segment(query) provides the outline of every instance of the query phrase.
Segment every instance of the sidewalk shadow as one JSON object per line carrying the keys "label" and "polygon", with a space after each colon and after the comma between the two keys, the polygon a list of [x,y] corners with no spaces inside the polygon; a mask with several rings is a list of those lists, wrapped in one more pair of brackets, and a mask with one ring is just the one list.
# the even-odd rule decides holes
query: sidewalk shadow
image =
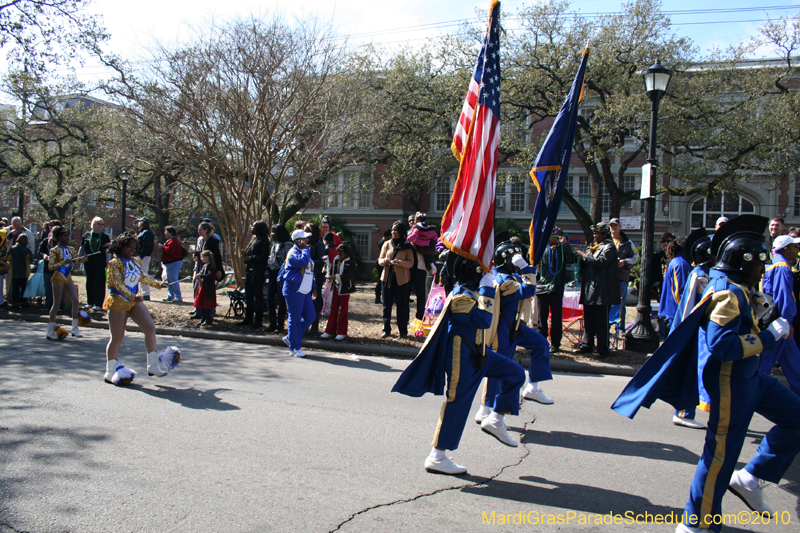
{"label": "sidewalk shadow", "polygon": [[362,369],[385,373],[401,373],[402,369],[396,369],[382,363],[365,358],[359,358],[359,360],[354,360],[334,357],[330,357],[318,354],[314,352],[310,352],[306,357],[306,359],[316,360],[334,365],[352,368]]}
{"label": "sidewalk shadow", "polygon": [[126,387],[158,398],[168,400],[179,404],[190,409],[225,411],[240,410],[239,407],[225,402],[216,396],[217,393],[224,391],[230,391],[231,389],[218,388],[205,391],[194,388],[181,389],[164,385],[155,385],[157,389],[146,388],[140,384],[134,383]]}
{"label": "sidewalk shadow", "polygon": [[524,441],[527,444],[565,448],[598,453],[645,458],[657,460],[680,462],[695,465],[699,462],[700,455],[681,446],[666,443],[649,441],[639,441],[559,431],[541,432],[534,429],[528,429],[525,434]]}

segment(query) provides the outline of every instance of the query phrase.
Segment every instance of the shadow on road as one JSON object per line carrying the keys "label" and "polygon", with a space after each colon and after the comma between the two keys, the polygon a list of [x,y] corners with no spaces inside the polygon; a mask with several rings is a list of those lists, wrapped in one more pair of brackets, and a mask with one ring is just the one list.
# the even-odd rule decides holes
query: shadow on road
{"label": "shadow on road", "polygon": [[204,391],[194,388],[179,389],[179,388],[162,385],[155,385],[156,389],[147,388],[137,383],[133,383],[126,387],[159,398],[171,401],[190,409],[225,411],[240,410],[239,407],[225,402],[216,396],[217,393],[232,390],[220,388]]}
{"label": "shadow on road", "polygon": [[624,439],[557,431],[547,432],[541,432],[530,429],[525,433],[524,442],[536,445],[564,448],[607,454],[637,457],[641,457],[658,460],[679,462],[696,465],[700,457],[699,453],[693,452],[681,446],[666,443],[647,441],[633,441]]}
{"label": "shadow on road", "polygon": [[361,358],[358,360],[353,360],[335,357],[329,357],[312,352],[307,355],[306,359],[323,362],[334,365],[367,370],[386,373],[399,373],[403,370],[393,368],[389,366],[369,359]]}
{"label": "shadow on road", "polygon": [[683,514],[683,509],[657,505],[653,504],[646,498],[617,491],[579,484],[563,483],[532,476],[522,476],[519,483],[515,482],[493,480],[489,484],[465,488],[461,491],[483,496],[559,508],[569,509],[585,513],[604,514],[623,514],[630,511],[635,513],[666,514],[673,513],[677,515]]}

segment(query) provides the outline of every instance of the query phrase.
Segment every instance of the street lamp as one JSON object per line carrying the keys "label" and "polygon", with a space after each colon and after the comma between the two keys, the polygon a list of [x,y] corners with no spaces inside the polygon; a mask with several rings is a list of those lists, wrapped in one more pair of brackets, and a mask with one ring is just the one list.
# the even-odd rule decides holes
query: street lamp
{"label": "street lamp", "polygon": [[660,102],[666,91],[672,75],[671,71],[662,66],[658,58],[654,65],[642,72],[647,95],[651,103],[651,119],[650,124],[648,162],[650,166],[649,186],[650,196],[644,199],[645,205],[645,217],[642,236],[643,240],[642,253],[636,323],[626,335],[625,348],[639,353],[652,353],[658,348],[659,338],[652,325],[651,318],[651,277],[653,257],[653,243],[654,233],[656,172],[658,164],[656,153],[658,111]]}
{"label": "street lamp", "polygon": [[129,179],[130,175],[126,169],[122,169],[119,176],[122,182],[122,205],[121,226],[120,233],[124,233],[126,226],[126,201],[127,183]]}

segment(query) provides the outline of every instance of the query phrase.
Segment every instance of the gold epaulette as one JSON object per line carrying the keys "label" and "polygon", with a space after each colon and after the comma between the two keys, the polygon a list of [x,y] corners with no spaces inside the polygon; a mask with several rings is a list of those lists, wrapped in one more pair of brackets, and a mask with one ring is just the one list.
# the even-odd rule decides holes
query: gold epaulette
{"label": "gold epaulette", "polygon": [[468,294],[458,294],[453,296],[450,305],[450,310],[454,313],[469,313],[477,303],[475,299]]}
{"label": "gold epaulette", "polygon": [[520,286],[520,283],[513,279],[504,282],[500,285],[499,290],[502,296],[506,296],[513,293],[517,292]]}

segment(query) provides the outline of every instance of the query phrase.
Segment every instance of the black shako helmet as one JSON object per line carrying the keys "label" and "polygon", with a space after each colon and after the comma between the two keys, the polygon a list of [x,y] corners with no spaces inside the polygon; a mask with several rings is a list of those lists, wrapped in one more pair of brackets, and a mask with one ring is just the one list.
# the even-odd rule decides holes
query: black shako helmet
{"label": "black shako helmet", "polygon": [[683,253],[684,258],[691,264],[698,266],[706,263],[712,260],[709,252],[711,244],[711,240],[708,236],[705,228],[701,227],[691,232],[687,238]]}
{"label": "black shako helmet", "polygon": [[711,239],[707,237],[706,239],[695,244],[692,250],[692,257],[696,266],[705,265],[712,265],[716,258],[710,253],[711,245]]}
{"label": "black shako helmet", "polygon": [[452,266],[452,272],[455,279],[456,283],[463,285],[470,284],[475,284],[479,283],[483,275],[483,270],[479,263],[471,259],[470,259],[454,254],[456,258]]}
{"label": "black shako helmet", "polygon": [[516,272],[519,270],[512,262],[513,255],[523,254],[523,250],[518,246],[509,241],[499,243],[495,249],[493,259],[494,267],[498,269],[502,268],[510,272]]}
{"label": "black shako helmet", "polygon": [[720,228],[713,237],[710,250],[710,254],[718,258],[716,265],[712,268],[725,272],[742,272],[750,265],[757,262],[764,263],[769,262],[769,250],[765,243],[764,235],[769,223],[768,218],[756,215],[741,215],[731,219]]}

